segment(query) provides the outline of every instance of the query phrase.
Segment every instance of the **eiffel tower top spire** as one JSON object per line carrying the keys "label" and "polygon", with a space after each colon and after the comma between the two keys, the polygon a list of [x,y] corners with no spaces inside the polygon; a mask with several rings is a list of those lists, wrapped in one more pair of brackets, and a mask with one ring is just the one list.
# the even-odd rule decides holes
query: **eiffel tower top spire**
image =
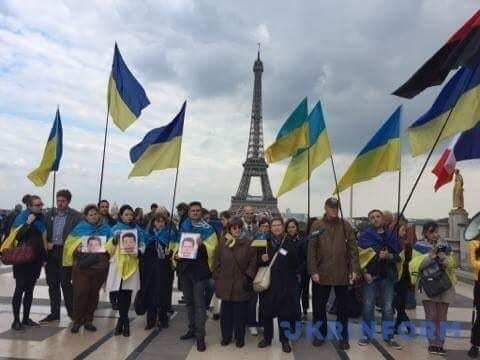
{"label": "eiffel tower top spire", "polygon": [[260,43],[259,46],[257,57],[253,67],[254,77],[254,83],[252,107],[251,122],[249,141],[247,151],[247,159],[252,158],[264,158],[263,130],[262,111],[262,82],[263,64],[260,58]]}

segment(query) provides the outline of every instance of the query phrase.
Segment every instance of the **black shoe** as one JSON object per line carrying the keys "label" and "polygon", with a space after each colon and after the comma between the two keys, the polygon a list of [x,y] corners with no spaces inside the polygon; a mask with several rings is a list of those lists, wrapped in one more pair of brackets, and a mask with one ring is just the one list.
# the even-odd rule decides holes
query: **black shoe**
{"label": "black shoe", "polygon": [[340,340],[338,344],[338,348],[341,350],[349,350],[350,348],[349,342],[346,340]]}
{"label": "black shoe", "polygon": [[189,331],[180,337],[180,340],[187,340],[195,338],[195,334],[194,332],[189,330]]}
{"label": "black shoe", "polygon": [[146,332],[147,331],[152,329],[156,326],[155,325],[154,323],[147,323],[145,327]]}
{"label": "black shoe", "polygon": [[129,337],[130,335],[130,331],[129,322],[128,320],[124,322],[123,329],[122,333],[124,337]]}
{"label": "black shoe", "polygon": [[118,319],[115,330],[114,335],[117,336],[122,334],[123,330],[123,320],[119,319]]}
{"label": "black shoe", "polygon": [[236,340],[236,347],[239,348],[243,348],[245,344],[245,341],[243,340]]}
{"label": "black shoe", "polygon": [[262,339],[258,344],[258,348],[265,348],[271,346],[271,340],[267,341],[266,339]]}
{"label": "black shoe", "polygon": [[312,343],[314,347],[319,347],[323,345],[324,344],[324,340],[323,339],[315,338]]}
{"label": "black shoe", "polygon": [[58,321],[60,320],[60,316],[52,315],[54,314],[50,314],[44,318],[41,321],[40,319],[40,323],[45,323],[49,322]]}
{"label": "black shoe", "polygon": [[444,348],[442,347],[437,347],[437,352],[435,353],[442,356],[446,356],[446,352]]}
{"label": "black shoe", "polygon": [[29,318],[22,320],[22,325],[31,327],[38,326],[39,326],[39,323],[38,323],[34,321]]}
{"label": "black shoe", "polygon": [[204,352],[206,349],[206,345],[204,340],[203,338],[201,339],[197,339],[197,351],[200,352]]}
{"label": "black shoe", "polygon": [[164,328],[169,328],[169,320],[167,319],[168,320],[159,321],[157,325],[159,329]]}
{"label": "black shoe", "polygon": [[91,332],[96,332],[97,330],[97,328],[91,323],[87,323],[84,325],[84,329]]}
{"label": "black shoe", "polygon": [[292,350],[290,344],[287,342],[283,343],[282,344],[282,351],[285,353],[290,353]]}
{"label": "black shoe", "polygon": [[470,350],[468,352],[468,356],[471,358],[477,358],[479,353],[479,351],[478,347],[474,346],[472,346]]}
{"label": "black shoe", "polygon": [[81,327],[81,324],[73,324],[71,328],[70,332],[75,334],[78,333]]}
{"label": "black shoe", "polygon": [[24,328],[20,322],[20,321],[17,320],[12,323],[11,328],[12,329],[16,331],[20,331],[24,330]]}
{"label": "black shoe", "polygon": [[222,339],[221,342],[221,346],[228,346],[231,342],[231,340],[229,339]]}

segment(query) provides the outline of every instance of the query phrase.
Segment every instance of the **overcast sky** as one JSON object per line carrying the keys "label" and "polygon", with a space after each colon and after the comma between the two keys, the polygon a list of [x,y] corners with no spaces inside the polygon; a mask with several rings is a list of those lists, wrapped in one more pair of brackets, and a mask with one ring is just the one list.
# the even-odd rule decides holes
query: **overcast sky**
{"label": "overcast sky", "polygon": [[[344,172],[356,154],[399,104],[404,104],[403,129],[429,108],[440,87],[429,89],[413,100],[403,100],[389,94],[405,80],[479,8],[476,0],[331,1],[190,1],[186,0],[140,1],[3,1],[0,6],[0,207],[10,208],[26,193],[39,193],[49,205],[51,201],[51,178],[44,188],[35,188],[25,176],[39,163],[58,103],[61,111],[64,130],[64,153],[56,186],[73,191],[73,205],[79,208],[97,200],[106,105],[106,89],[116,40],[126,63],[146,90],[151,102],[138,121],[124,133],[112,126],[109,133],[103,196],[114,202],[146,207],[154,201],[170,208],[175,170],[157,172],[146,178],[127,179],[130,168],[128,151],[147,131],[170,121],[187,99],[187,106],[177,200],[182,201],[201,200],[207,208],[227,209],[238,187],[246,154],[251,112],[253,81],[252,68],[259,41],[262,45],[263,75],[263,116],[266,147],[272,142],[284,120],[303,97],[308,96],[310,109],[318,99],[322,101],[339,177]],[[451,207],[452,184],[433,193],[434,176],[430,172],[439,154],[432,159],[406,212],[409,217],[446,217]],[[397,174],[391,172],[354,188],[354,216],[364,215],[371,208],[396,209]],[[466,207],[471,215],[479,210],[480,176],[479,159],[459,164],[465,180]],[[331,167],[327,163],[316,170],[312,178],[312,206],[314,214],[321,214],[324,200],[334,187]],[[403,138],[403,199],[412,185],[425,157],[411,158],[407,139]],[[306,188],[301,186],[279,199],[279,209],[306,212]],[[278,190],[287,162],[270,166],[269,173],[274,194]],[[341,195],[345,207],[349,209],[349,194],[348,190]],[[252,195],[260,189],[254,183]]]}

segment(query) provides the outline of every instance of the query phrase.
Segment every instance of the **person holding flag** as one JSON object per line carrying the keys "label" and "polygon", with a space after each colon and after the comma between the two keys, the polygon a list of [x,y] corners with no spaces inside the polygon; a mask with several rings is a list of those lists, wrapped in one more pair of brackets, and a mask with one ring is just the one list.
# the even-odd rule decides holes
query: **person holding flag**
{"label": "person holding flag", "polygon": [[358,247],[363,251],[367,250],[374,255],[366,264],[364,269],[363,302],[363,319],[362,330],[364,337],[359,340],[359,345],[364,346],[370,343],[375,334],[375,319],[374,315],[375,301],[375,297],[377,293],[381,294],[382,300],[382,333],[385,343],[392,348],[400,350],[402,346],[394,340],[394,316],[393,311],[394,289],[394,285],[398,280],[401,275],[401,270],[402,260],[400,256],[402,249],[397,237],[393,232],[385,227],[383,213],[377,209],[373,209],[368,214],[368,218],[371,224],[358,235]]}
{"label": "person holding flag", "polygon": [[82,237],[97,236],[105,237],[105,240],[110,240],[111,236],[111,230],[107,223],[101,218],[98,207],[94,204],[90,204],[85,207],[83,211],[84,219],[76,225],[67,238],[63,247],[64,252],[62,257],[64,265],[71,267],[71,274],[73,289],[73,310],[71,316],[73,323],[71,329],[71,333],[78,333],[83,325],[85,330],[93,332],[97,330],[93,324],[94,312],[98,304],[100,287],[105,283],[108,270],[108,256],[105,252],[101,253],[87,253],[86,249],[82,249]]}
{"label": "person holding flag", "polygon": [[[45,220],[42,212],[43,204],[42,199],[36,195],[29,195],[26,199],[27,209],[21,212],[13,222],[12,229],[8,237],[3,243],[0,249],[2,254],[21,245],[31,248],[32,252],[32,256],[27,262],[20,264],[13,263],[13,275],[15,279],[15,288],[12,300],[12,304],[14,320],[11,327],[14,330],[19,331],[24,329],[24,326],[37,326],[39,325],[30,318],[30,313],[33,297],[33,291],[40,274],[42,266],[46,258],[46,253],[47,245]],[[23,298],[23,318],[20,323],[20,310]]]}
{"label": "person holding flag", "polygon": [[148,234],[146,238],[145,250],[140,259],[141,280],[142,288],[144,292],[145,306],[147,310],[147,322],[145,330],[149,330],[156,327],[160,330],[169,326],[168,312],[171,298],[171,292],[170,287],[172,275],[171,253],[169,247],[171,241],[175,241],[178,235],[174,225],[170,223],[168,213],[162,211],[152,214],[146,228]]}
{"label": "person holding flag", "polygon": [[178,243],[172,246],[175,252],[175,260],[177,264],[178,275],[181,280],[183,293],[185,298],[188,315],[188,331],[179,338],[185,340],[196,338],[198,351],[202,352],[206,350],[205,337],[205,324],[207,316],[206,312],[205,293],[208,283],[212,276],[214,253],[218,243],[216,232],[212,226],[202,219],[202,204],[197,201],[189,203],[188,218],[181,225],[179,229],[180,237],[182,233],[191,233],[200,234],[201,242],[195,259],[182,259],[178,257]]}
{"label": "person holding flag", "polygon": [[140,288],[140,280],[138,254],[128,254],[122,253],[120,243],[120,235],[123,230],[134,230],[137,234],[137,244],[145,244],[147,235],[145,231],[138,226],[134,221],[134,209],[129,205],[122,205],[119,211],[119,219],[116,225],[111,230],[113,239],[107,243],[106,247],[110,257],[110,266],[107,278],[106,289],[111,292],[117,292],[119,313],[119,318],[115,330],[115,335],[122,335],[125,337],[130,337],[130,330],[128,313],[130,308],[131,303],[132,293],[136,293]]}

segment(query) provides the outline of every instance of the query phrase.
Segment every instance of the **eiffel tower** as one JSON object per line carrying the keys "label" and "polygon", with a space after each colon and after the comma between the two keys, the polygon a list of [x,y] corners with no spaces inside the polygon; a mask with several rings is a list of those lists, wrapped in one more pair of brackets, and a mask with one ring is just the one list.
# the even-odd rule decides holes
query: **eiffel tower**
{"label": "eiffel tower", "polygon": [[[248,205],[254,208],[255,213],[279,214],[277,203],[277,199],[273,196],[267,171],[268,166],[264,157],[263,134],[262,109],[262,80],[263,64],[260,58],[260,51],[258,51],[258,55],[253,67],[254,77],[254,85],[252,109],[251,122],[246,161],[243,164],[244,170],[236,195],[231,197],[231,202],[230,211],[234,214],[240,214],[244,206]],[[262,196],[253,196],[248,194],[252,177],[259,177],[261,182]]]}

